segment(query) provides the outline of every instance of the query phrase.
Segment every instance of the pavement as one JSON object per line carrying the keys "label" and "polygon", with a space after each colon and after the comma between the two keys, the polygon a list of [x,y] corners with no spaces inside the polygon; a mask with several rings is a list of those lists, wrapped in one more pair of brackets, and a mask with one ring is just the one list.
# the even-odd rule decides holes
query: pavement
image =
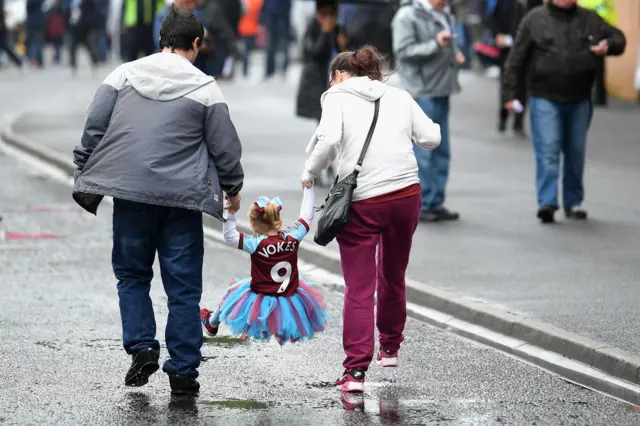
{"label": "pavement", "polygon": [[[360,398],[346,399],[331,385],[341,371],[341,295],[324,289],[332,320],[326,332],[306,344],[279,346],[272,344],[245,343],[224,335],[207,340],[203,348],[203,362],[200,369],[201,393],[196,401],[173,400],[169,395],[168,380],[162,372],[153,376],[146,387],[133,389],[122,386],[129,359],[122,348],[116,285],[111,268],[111,205],[105,202],[96,218],[73,204],[68,183],[56,182],[36,164],[0,153],[0,213],[4,218],[2,225],[9,238],[0,241],[0,331],[0,408],[0,424],[15,425],[131,424],[312,425],[419,425],[428,424],[493,425],[498,424],[631,425],[638,424],[638,413],[630,406],[567,381],[504,354],[410,319],[406,328],[399,369],[370,368],[365,394]],[[231,278],[249,273],[248,256],[208,239],[205,257],[203,306],[212,306],[218,302]],[[155,277],[151,291],[158,324],[158,335],[162,341],[167,308],[160,280]],[[302,266],[302,273],[314,280],[312,269]]]}

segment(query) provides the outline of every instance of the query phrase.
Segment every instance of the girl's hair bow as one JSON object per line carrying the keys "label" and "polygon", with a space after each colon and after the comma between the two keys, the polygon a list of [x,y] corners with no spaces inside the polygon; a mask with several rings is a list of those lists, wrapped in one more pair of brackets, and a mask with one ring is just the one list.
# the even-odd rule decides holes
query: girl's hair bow
{"label": "girl's hair bow", "polygon": [[262,214],[264,213],[264,210],[267,205],[270,204],[274,205],[276,207],[276,211],[279,212],[282,210],[282,203],[279,197],[277,197],[270,199],[264,196],[259,196],[254,203],[256,211]]}

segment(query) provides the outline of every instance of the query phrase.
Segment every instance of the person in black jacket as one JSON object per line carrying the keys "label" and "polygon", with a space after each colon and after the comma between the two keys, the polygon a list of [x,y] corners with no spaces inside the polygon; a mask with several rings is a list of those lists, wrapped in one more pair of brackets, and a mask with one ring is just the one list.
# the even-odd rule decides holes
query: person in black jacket
{"label": "person in black jacket", "polygon": [[[296,102],[296,114],[301,117],[313,119],[319,122],[322,114],[320,96],[328,89],[331,61],[336,54],[345,50],[347,46],[347,39],[341,28],[337,23],[337,7],[335,3],[326,4],[321,1],[317,4],[315,19],[310,22],[303,37],[303,67]],[[332,170],[328,169],[327,176],[322,176],[318,181],[318,185],[327,186],[332,179]]]}
{"label": "person in black jacket", "polygon": [[231,18],[234,9],[233,4],[235,0],[225,3],[221,0],[206,0],[201,9],[204,24],[208,31],[207,39],[212,43],[212,51],[209,55],[206,65],[206,73],[215,77],[219,77],[222,73],[226,58],[229,56],[235,56],[237,52],[236,44],[237,22],[232,22],[235,18]]}
{"label": "person in black jacket", "polygon": [[90,54],[91,63],[94,68],[97,66],[99,60],[98,49],[94,30],[100,26],[101,19],[97,2],[100,0],[80,0],[79,4],[75,5],[71,8],[69,19],[70,45],[70,65],[74,73],[77,72],[77,49],[80,44],[84,45]]}
{"label": "person in black jacket", "polygon": [[549,0],[546,6],[535,8],[523,19],[514,45],[506,63],[503,81],[503,99],[506,110],[513,110],[518,88],[527,81],[528,85],[532,138],[536,159],[536,180],[538,207],[537,217],[544,223],[551,223],[558,208],[558,183],[561,153],[563,158],[563,205],[567,219],[587,219],[587,212],[579,208],[584,198],[583,177],[586,138],[592,115],[593,108],[591,94],[596,74],[597,57],[608,55],[622,55],[626,46],[626,41],[623,33],[603,20],[596,12],[577,7],[576,0]]}
{"label": "person in black jacket", "polygon": [[[495,8],[488,20],[489,27],[496,44],[500,49],[500,81],[502,81],[504,73],[504,66],[516,36],[518,27],[525,14],[525,7],[521,0],[498,0]],[[505,132],[509,113],[504,107],[502,101],[503,94],[500,92],[500,100],[499,121],[498,128],[500,132]],[[524,136],[524,110],[515,113],[513,128],[514,132],[520,136]],[[526,105],[526,87],[523,83],[518,89],[515,97],[524,105]]]}
{"label": "person in black jacket", "polygon": [[4,12],[4,0],[0,0],[0,49],[4,51],[8,56],[18,67],[22,67],[22,61],[13,48],[9,43],[8,36],[8,32],[5,19]]}

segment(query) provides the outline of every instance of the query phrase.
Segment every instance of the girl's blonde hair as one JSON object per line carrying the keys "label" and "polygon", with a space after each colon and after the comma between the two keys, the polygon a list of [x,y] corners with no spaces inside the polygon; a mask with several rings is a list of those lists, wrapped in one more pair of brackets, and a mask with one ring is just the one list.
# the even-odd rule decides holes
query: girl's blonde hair
{"label": "girl's blonde hair", "polygon": [[269,203],[262,209],[254,202],[249,212],[249,217],[252,225],[257,228],[262,232],[266,232],[273,229],[280,229],[282,224],[280,216],[280,208],[273,203]]}

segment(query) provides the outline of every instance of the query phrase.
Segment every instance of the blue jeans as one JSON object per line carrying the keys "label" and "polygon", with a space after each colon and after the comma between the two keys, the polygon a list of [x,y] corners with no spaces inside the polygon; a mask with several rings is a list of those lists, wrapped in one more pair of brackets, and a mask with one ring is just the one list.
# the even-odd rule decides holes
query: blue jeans
{"label": "blue jeans", "polygon": [[455,27],[455,32],[458,37],[456,43],[458,47],[465,57],[466,59],[465,64],[463,64],[461,68],[466,69],[471,69],[472,55],[472,37],[471,32],[468,26],[461,23],[457,23]]}
{"label": "blue jeans", "polygon": [[244,42],[243,61],[243,74],[245,77],[248,76],[249,70],[249,60],[251,52],[254,50],[256,40],[256,36],[249,36],[243,38]]}
{"label": "blue jeans", "polygon": [[583,184],[583,175],[586,147],[586,138],[592,115],[592,104],[590,100],[570,102],[554,102],[540,98],[530,97],[530,108],[531,134],[536,160],[536,183],[538,207],[551,206],[558,207],[558,181],[560,170],[560,159],[562,153],[563,189],[563,208],[570,208],[578,206],[582,203],[584,195]]}
{"label": "blue jeans", "polygon": [[35,61],[39,65],[43,65],[44,32],[44,30],[40,28],[27,28],[27,58],[31,61]]}
{"label": "blue jeans", "polygon": [[98,57],[98,61],[106,61],[109,54],[109,48],[107,32],[105,28],[95,29],[96,44]]}
{"label": "blue jeans", "polygon": [[149,347],[159,349],[160,345],[156,338],[156,326],[150,291],[153,274],[152,266],[157,252],[159,260],[163,285],[168,298],[169,311],[165,337],[170,359],[165,362],[163,369],[166,373],[197,377],[201,356],[200,349],[203,343],[199,307],[202,291],[202,273],[204,246],[201,212],[152,205],[114,199],[112,265],[116,277],[123,331],[123,345],[128,354],[132,354]]}
{"label": "blue jeans", "polygon": [[431,151],[425,150],[414,144],[414,150],[419,169],[419,175],[422,191],[422,211],[434,211],[442,208],[445,200],[445,192],[448,179],[450,158],[449,135],[449,97],[443,97],[431,98],[423,97],[415,100],[428,117],[440,126],[441,136],[441,143],[437,148]]}
{"label": "blue jeans", "polygon": [[267,14],[265,17],[265,25],[267,32],[267,49],[266,76],[270,78],[276,71],[276,57],[278,52],[282,52],[284,57],[283,59],[282,72],[286,73],[289,63],[289,47],[290,27],[289,14],[278,15],[274,14]]}

